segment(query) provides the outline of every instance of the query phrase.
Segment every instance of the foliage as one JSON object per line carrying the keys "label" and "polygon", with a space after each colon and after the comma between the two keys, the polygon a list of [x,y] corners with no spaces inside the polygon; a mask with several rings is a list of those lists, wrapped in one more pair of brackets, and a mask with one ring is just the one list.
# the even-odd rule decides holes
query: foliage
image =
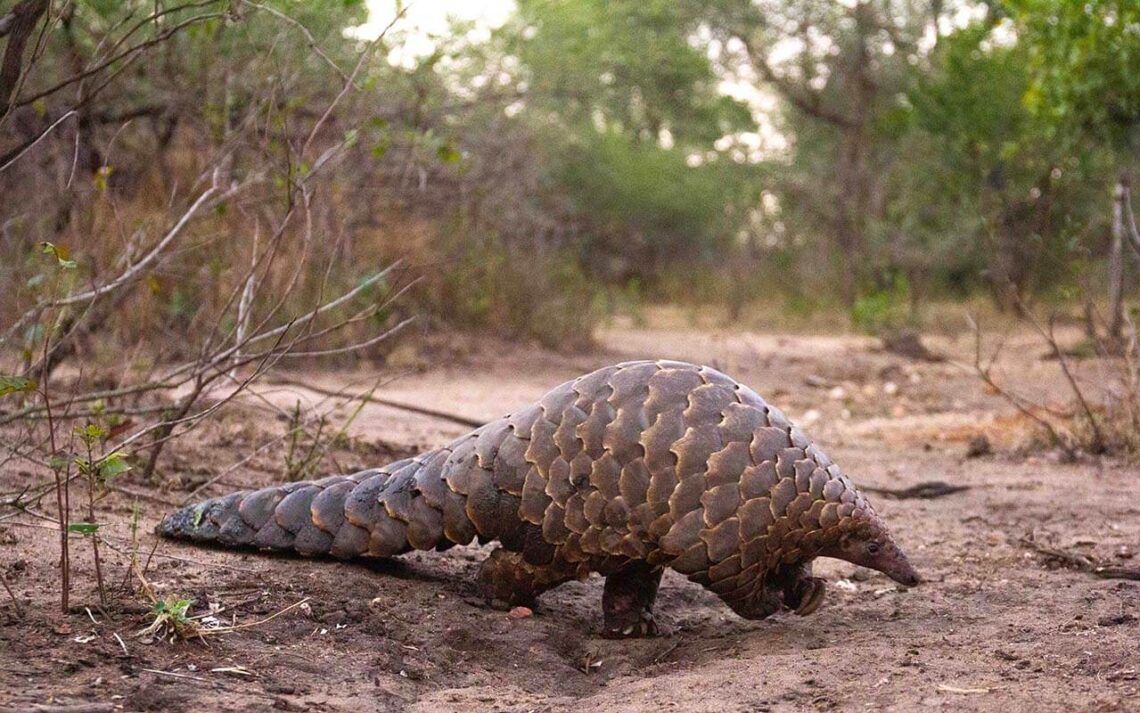
{"label": "foliage", "polygon": [[[748,300],[778,295],[796,304],[873,301],[886,292],[910,301],[910,318],[936,292],[961,296],[984,286],[1006,307],[1071,282],[1102,258],[1107,168],[1131,164],[1140,92],[1128,59],[1140,56],[1136,4],[1118,0],[1072,3],[1059,0],[865,0],[861,2],[717,0],[700,4],[647,0],[520,0],[513,18],[486,41],[463,24],[432,40],[436,48],[411,61],[399,51],[412,40],[399,22],[376,46],[333,113],[323,116],[366,46],[349,31],[368,14],[363,1],[210,0],[176,8],[143,1],[85,1],[54,8],[45,18],[44,47],[29,63],[11,111],[0,118],[7,135],[0,147],[0,186],[9,198],[0,218],[9,239],[0,244],[0,278],[14,287],[0,296],[0,308],[18,314],[52,287],[30,258],[36,245],[74,272],[72,285],[96,280],[140,252],[139,237],[162,229],[170,197],[218,166],[227,181],[260,180],[245,198],[216,205],[177,252],[153,267],[125,304],[138,319],[100,330],[117,348],[132,349],[135,338],[166,345],[160,359],[180,355],[168,332],[197,330],[215,317],[248,264],[268,200],[288,205],[298,183],[322,176],[313,222],[328,239],[292,245],[321,266],[302,275],[287,307],[295,311],[329,287],[354,284],[358,265],[416,254],[426,280],[408,303],[441,322],[567,344],[597,315],[589,309],[554,333],[548,311],[488,303],[518,291],[550,290],[550,305],[587,304],[635,279],[648,299],[697,293],[728,302],[734,313]],[[740,151],[756,139],[786,138],[783,148]],[[284,268],[265,278],[266,289],[279,289],[293,279]],[[904,295],[889,288],[898,275],[910,286]],[[547,274],[532,276],[531,255]],[[479,265],[482,250],[497,269]],[[73,81],[78,66],[91,74]]]}
{"label": "foliage", "polygon": [[1049,123],[1059,138],[1072,131],[1088,132],[1099,141],[1136,148],[1140,121],[1140,78],[1133,68],[1140,59],[1140,5],[1128,0],[1090,0],[1078,3],[1061,0],[1007,0],[1010,11],[1017,22],[1027,51],[1032,80],[1025,97],[1026,106]]}
{"label": "foliage", "polygon": [[719,93],[712,64],[703,48],[690,39],[703,19],[699,7],[663,0],[524,0],[519,3],[517,23],[503,33],[511,39],[507,49],[517,53],[533,104],[529,108],[537,112],[556,110],[559,116],[554,119],[577,133],[589,125],[648,144],[656,144],[665,130],[682,147],[708,147],[721,136],[748,125],[752,119],[743,105]]}

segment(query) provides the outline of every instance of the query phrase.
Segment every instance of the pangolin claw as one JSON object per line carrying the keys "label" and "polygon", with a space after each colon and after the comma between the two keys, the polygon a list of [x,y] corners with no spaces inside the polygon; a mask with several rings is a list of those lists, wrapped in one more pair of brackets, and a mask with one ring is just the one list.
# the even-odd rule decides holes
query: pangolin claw
{"label": "pangolin claw", "polygon": [[797,586],[797,594],[799,602],[793,611],[800,616],[806,616],[815,612],[823,602],[827,583],[821,578],[812,577],[803,579]]}
{"label": "pangolin claw", "polygon": [[633,638],[644,638],[655,637],[660,633],[652,612],[642,611],[637,622],[626,624],[625,626],[617,625],[608,626],[603,632],[603,636],[610,639]]}

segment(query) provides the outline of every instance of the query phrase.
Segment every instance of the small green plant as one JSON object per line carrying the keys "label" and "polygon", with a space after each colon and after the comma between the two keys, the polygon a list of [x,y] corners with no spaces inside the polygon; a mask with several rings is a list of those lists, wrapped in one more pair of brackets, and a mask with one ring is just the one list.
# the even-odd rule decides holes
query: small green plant
{"label": "small green plant", "polygon": [[[28,400],[38,399],[42,401],[47,420],[49,450],[46,461],[54,476],[57,505],[57,519],[60,535],[61,608],[65,614],[69,609],[70,577],[69,534],[74,532],[83,536],[93,531],[89,524],[70,523],[70,509],[69,492],[71,461],[61,450],[57,438],[57,428],[49,386],[52,362],[52,341],[57,332],[64,331],[66,307],[60,306],[53,310],[46,307],[40,312],[33,313],[39,319],[19,320],[18,324],[26,324],[23,353],[28,375],[0,375],[0,397],[22,395]],[[36,288],[49,282],[49,294],[57,295],[70,288],[78,265],[71,257],[68,247],[45,241],[39,244],[39,252],[55,259],[48,273],[41,273],[28,282]],[[31,361],[37,353],[41,356],[39,363],[32,366]]]}
{"label": "small green plant", "polygon": [[201,624],[189,615],[189,609],[194,600],[171,595],[165,598],[154,598],[150,614],[153,618],[150,624],[138,632],[139,637],[157,638],[173,643],[177,640],[187,640],[193,638],[203,638]]}
{"label": "small green plant", "polygon": [[285,455],[285,476],[287,481],[298,481],[311,478],[317,474],[325,449],[322,442],[322,436],[328,420],[324,415],[317,419],[315,430],[311,433],[299,400],[290,415],[287,449]]}
{"label": "small green plant", "polygon": [[86,452],[84,456],[75,456],[74,463],[87,484],[87,517],[85,522],[68,522],[68,531],[91,539],[96,575],[101,604],[106,606],[107,602],[99,546],[99,530],[101,526],[96,520],[95,503],[106,491],[111,481],[131,469],[123,452],[115,451],[98,457],[94,456],[96,447],[104,443],[109,434],[105,428],[95,423],[89,423],[75,429],[75,434],[83,444]]}

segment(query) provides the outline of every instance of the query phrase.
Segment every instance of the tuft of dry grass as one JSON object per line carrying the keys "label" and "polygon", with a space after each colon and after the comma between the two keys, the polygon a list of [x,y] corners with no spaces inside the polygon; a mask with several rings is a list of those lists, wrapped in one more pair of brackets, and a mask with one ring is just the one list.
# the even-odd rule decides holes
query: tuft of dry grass
{"label": "tuft of dry grass", "polygon": [[[1140,460],[1140,350],[1135,324],[1129,323],[1129,333],[1120,341],[1094,336],[1090,338],[1093,347],[1076,351],[1063,347],[1055,334],[1056,317],[1042,323],[1027,311],[1023,319],[1034,328],[1051,359],[1069,387],[1070,402],[1061,408],[1036,401],[1010,389],[996,380],[992,370],[1004,345],[1004,338],[987,358],[982,354],[982,332],[974,321],[975,341],[974,369],[989,392],[1000,396],[1017,409],[1021,417],[1023,438],[1017,449],[1025,452],[1058,449],[1069,461],[1085,455],[1118,457],[1134,462]],[[1082,378],[1076,367],[1076,361],[1086,357],[1098,359],[1108,370],[1094,383]]]}

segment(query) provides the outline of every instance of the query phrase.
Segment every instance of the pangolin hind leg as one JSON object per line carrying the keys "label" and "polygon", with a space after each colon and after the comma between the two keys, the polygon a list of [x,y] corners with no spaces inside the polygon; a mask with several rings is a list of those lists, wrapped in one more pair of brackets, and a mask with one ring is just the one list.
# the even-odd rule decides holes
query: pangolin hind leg
{"label": "pangolin hind leg", "polygon": [[604,621],[604,636],[611,638],[655,636],[658,632],[652,609],[664,570],[641,561],[629,563],[606,576],[602,602]]}
{"label": "pangolin hind leg", "polygon": [[557,559],[546,565],[535,565],[525,561],[522,553],[497,548],[481,564],[477,578],[481,594],[488,600],[498,600],[512,606],[533,606],[540,594],[568,581],[578,578],[579,565]]}

